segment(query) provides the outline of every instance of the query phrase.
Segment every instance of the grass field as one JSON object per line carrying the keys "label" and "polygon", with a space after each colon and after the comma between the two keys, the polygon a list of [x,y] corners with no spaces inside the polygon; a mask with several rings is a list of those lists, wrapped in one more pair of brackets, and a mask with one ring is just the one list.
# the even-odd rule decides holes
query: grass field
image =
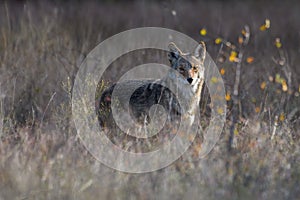
{"label": "grass field", "polygon": [[[209,1],[73,1],[54,2],[48,1],[32,1],[0,2],[0,120],[0,199],[258,199],[297,199],[300,195],[300,71],[298,64],[300,60],[300,4],[296,1],[230,1]],[[83,60],[94,47],[109,37],[122,31],[145,26],[165,27],[179,31],[198,41],[205,41],[208,52],[217,64],[225,84],[227,107],[227,119],[220,138],[212,152],[204,159],[191,161],[200,144],[194,143],[186,154],[168,167],[154,172],[142,174],[132,174],[120,172],[109,168],[95,160],[84,147],[77,136],[71,109],[72,89],[76,74]],[[136,65],[150,61],[167,64],[166,53],[148,50],[126,55],[115,61],[105,73],[103,79],[105,88],[124,73]],[[200,105],[205,125],[209,119],[209,94],[206,88]],[[238,94],[234,93],[234,88],[238,88]]]}

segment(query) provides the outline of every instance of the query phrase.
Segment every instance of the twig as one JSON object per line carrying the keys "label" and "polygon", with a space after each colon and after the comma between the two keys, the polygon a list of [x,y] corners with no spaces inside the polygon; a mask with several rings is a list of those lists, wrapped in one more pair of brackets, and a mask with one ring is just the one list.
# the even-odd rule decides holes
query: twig
{"label": "twig", "polygon": [[15,101],[15,96],[16,84],[17,76],[13,81],[13,89],[12,102],[12,106],[11,104],[12,108],[13,109]]}
{"label": "twig", "polygon": [[241,104],[239,96],[239,92],[240,80],[241,73],[242,61],[244,50],[248,43],[250,38],[250,29],[248,25],[245,25],[244,30],[243,37],[243,41],[241,45],[240,43],[240,50],[238,54],[238,58],[236,72],[234,85],[233,98],[233,108],[231,118],[231,123],[229,141],[229,147],[228,145],[229,151],[231,150],[233,146],[235,126],[238,120],[238,118],[241,118],[242,111],[241,110]]}
{"label": "twig", "polygon": [[44,112],[43,113],[41,120],[41,124],[40,127],[42,125],[43,121],[43,120],[45,116],[46,111],[47,111],[50,104],[56,94],[56,92],[54,92],[51,97],[46,107]]}
{"label": "twig", "polygon": [[2,136],[3,132],[3,124],[4,116],[3,105],[2,98],[0,95],[0,138]]}
{"label": "twig", "polygon": [[31,127],[32,129],[35,123],[35,110],[32,105],[32,123]]}
{"label": "twig", "polygon": [[7,2],[5,2],[5,8],[7,20],[7,23],[9,32],[10,34],[11,28],[10,17],[9,10],[7,4]]}
{"label": "twig", "polygon": [[273,140],[276,133],[276,130],[278,126],[278,115],[276,115],[275,118],[274,127],[273,125],[273,130],[271,138],[271,140]]}

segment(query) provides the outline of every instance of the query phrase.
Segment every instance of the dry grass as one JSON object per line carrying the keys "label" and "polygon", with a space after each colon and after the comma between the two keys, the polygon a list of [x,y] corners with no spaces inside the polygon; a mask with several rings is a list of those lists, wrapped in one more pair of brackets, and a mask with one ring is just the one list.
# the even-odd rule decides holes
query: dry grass
{"label": "dry grass", "polygon": [[[300,142],[299,95],[300,91],[299,50],[299,4],[285,3],[281,1],[271,3],[258,1],[243,3],[232,1],[225,3],[219,1],[205,2],[182,2],[178,1],[152,2],[140,1],[131,4],[106,2],[108,3],[82,2],[56,4],[44,1],[43,3],[0,3],[0,96],[1,114],[4,118],[0,146],[0,199],[172,199],[296,199],[300,194]],[[234,142],[232,150],[228,151],[228,140],[230,133],[234,104],[228,96],[228,119],[220,139],[213,151],[205,159],[198,161],[188,161],[198,148],[194,145],[185,156],[168,167],[155,172],[143,174],[127,174],[113,170],[95,161],[79,141],[71,117],[71,94],[74,78],[82,60],[92,48],[105,39],[121,31],[140,26],[159,26],[171,28],[182,32],[198,40],[204,40],[211,56],[218,62],[221,56],[227,59],[216,64],[225,71],[223,76],[226,86],[226,91],[232,95],[237,62],[229,62],[231,48],[215,44],[215,39],[219,37],[236,45],[239,52],[237,39],[245,24],[249,25],[251,33],[249,44],[245,47],[241,70],[239,115],[234,127]],[[121,60],[117,60],[105,74],[105,82],[112,82],[133,65],[132,57],[126,56]],[[154,61],[166,62],[160,53],[138,54],[140,61],[134,58],[135,62]],[[203,115],[209,118],[207,90],[202,105]],[[271,19],[271,28],[265,31],[259,30],[266,18]],[[281,47],[276,46],[275,39],[280,37]],[[207,35],[198,33],[203,28],[207,29]],[[254,57],[254,62],[247,62],[247,57]],[[288,87],[286,92],[284,88],[285,82]],[[120,71],[116,66],[124,66]]]}

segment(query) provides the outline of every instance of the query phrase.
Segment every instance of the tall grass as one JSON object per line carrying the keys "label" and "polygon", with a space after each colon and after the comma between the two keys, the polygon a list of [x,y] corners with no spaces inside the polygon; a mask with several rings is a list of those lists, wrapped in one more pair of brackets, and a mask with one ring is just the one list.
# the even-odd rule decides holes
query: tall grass
{"label": "tall grass", "polygon": [[[296,199],[300,194],[299,184],[300,178],[300,128],[299,110],[300,104],[299,32],[299,4],[280,1],[270,2],[249,1],[245,3],[234,1],[191,2],[171,1],[157,2],[139,1],[132,3],[110,2],[102,3],[94,1],[70,3],[54,3],[43,1],[34,3],[1,2],[0,7],[0,108],[3,126],[0,145],[0,199],[7,199],[169,199],[173,198],[210,199]],[[198,40],[205,40],[210,55],[215,59],[225,82],[228,104],[228,119],[220,139],[213,151],[204,160],[194,161],[189,159],[196,154],[199,147],[197,142],[190,148],[187,154],[168,167],[155,172],[144,174],[129,174],[118,172],[103,165],[93,159],[77,137],[71,115],[71,95],[74,78],[81,63],[87,54],[100,42],[121,31],[142,26],[162,26],[180,31]],[[133,59],[125,56],[123,60],[117,60],[105,74],[105,85],[109,85],[126,70],[132,67]],[[249,26],[251,35],[249,42],[243,50],[243,59],[236,62],[230,58],[232,51],[240,52],[238,37],[245,24]],[[237,64],[240,64],[239,103],[234,105],[233,98]],[[204,116],[209,117],[209,95],[206,90],[201,106]],[[163,58],[147,51],[141,55],[150,60],[157,58],[164,63]],[[232,130],[233,107],[238,106],[239,114]],[[229,135],[234,134],[234,144],[232,150],[228,151]],[[265,31],[260,30],[264,22],[268,18],[272,25]],[[221,38],[222,42],[216,44],[216,38]],[[225,44],[226,40],[237,48]],[[203,28],[208,33],[199,32]],[[278,49],[278,37],[281,45]],[[118,66],[125,66],[120,71]]]}

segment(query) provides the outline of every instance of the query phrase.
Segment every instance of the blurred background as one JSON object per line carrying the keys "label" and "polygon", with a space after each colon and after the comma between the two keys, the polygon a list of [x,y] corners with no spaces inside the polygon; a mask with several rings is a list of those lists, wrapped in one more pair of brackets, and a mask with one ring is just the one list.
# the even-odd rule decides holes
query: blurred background
{"label": "blurred background", "polygon": [[[300,69],[299,65],[300,59],[300,3],[296,1],[240,1],[234,0],[190,1],[123,1],[119,0],[89,1],[19,1],[0,1],[0,101],[1,105],[0,178],[0,199],[170,199],[295,199],[300,195],[299,183],[300,179]],[[90,51],[101,42],[113,35],[126,30],[145,26],[166,27],[183,33],[198,41],[205,41],[208,52],[217,65],[225,83],[227,107],[227,120],[219,142],[206,159],[190,161],[190,155],[194,156],[202,145],[196,143],[189,149],[189,153],[165,169],[145,174],[128,174],[115,171],[94,160],[77,138],[71,114],[72,85],[81,63]],[[144,50],[133,55],[126,55],[112,64],[99,84],[97,99],[103,90],[134,65],[137,57],[142,62],[150,60],[168,64],[164,53]],[[201,106],[205,126],[209,120],[209,92],[205,89]],[[234,94],[234,87],[238,87],[238,94]]]}

